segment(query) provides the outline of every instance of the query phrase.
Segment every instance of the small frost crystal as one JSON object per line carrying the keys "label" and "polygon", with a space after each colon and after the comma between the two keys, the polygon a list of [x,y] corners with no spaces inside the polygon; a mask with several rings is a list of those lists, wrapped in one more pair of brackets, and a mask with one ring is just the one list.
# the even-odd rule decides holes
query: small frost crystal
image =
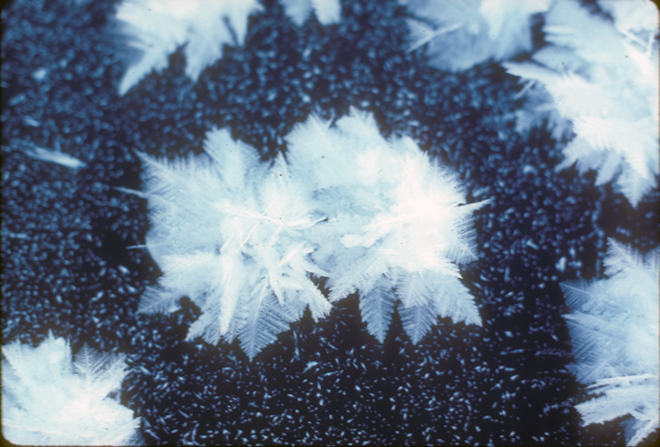
{"label": "small frost crystal", "polygon": [[573,0],[556,0],[545,18],[544,33],[549,44],[532,55],[533,62],[504,63],[509,73],[522,78],[526,82],[530,100],[525,111],[519,114],[519,129],[523,131],[547,117],[552,121],[554,136],[558,138],[572,130],[575,136],[564,149],[565,160],[557,168],[563,169],[575,164],[581,173],[597,169],[597,186],[615,179],[616,184],[632,205],[636,206],[643,196],[657,186],[659,158],[658,129],[659,80],[658,71],[658,11],[650,0],[611,1],[601,0],[597,4],[613,18],[592,14]]}
{"label": "small frost crystal", "polygon": [[526,51],[530,51],[532,46],[531,33],[531,19],[534,14],[547,10],[551,0],[399,0],[400,3],[406,5],[413,18],[409,20],[411,51],[426,46],[431,65],[443,70],[462,71],[492,59],[497,61],[508,59]]}
{"label": "small frost crystal", "polygon": [[43,148],[32,145],[24,147],[24,152],[30,157],[35,159],[57,164],[75,170],[86,167],[86,163],[70,155],[60,151]]}
{"label": "small frost crystal", "polygon": [[561,284],[568,304],[574,312],[566,316],[572,336],[576,363],[572,368],[579,382],[590,384],[590,392],[598,396],[576,406],[585,424],[600,423],[621,417],[632,416],[627,422],[627,441],[630,446],[637,445],[658,428],[659,406],[660,343],[659,338],[659,248],[643,256],[634,252],[629,248],[610,239],[605,272],[610,278],[587,283],[583,281]]}
{"label": "small frost crystal", "polygon": [[410,138],[383,140],[371,115],[353,113],[337,121],[335,128],[313,116],[286,137],[289,148],[286,157],[279,155],[270,167],[263,166],[253,148],[231,139],[228,130],[210,131],[205,145],[206,155],[166,164],[143,156],[146,167],[145,186],[152,225],[146,244],[164,273],[157,286],[147,290],[139,307],[142,312],[169,311],[181,296],[189,296],[204,312],[189,330],[188,339],[201,336],[210,343],[237,338],[251,359],[309,307],[315,321],[327,315],[330,305],[311,279],[312,275],[328,277],[331,303],[359,290],[361,313],[370,333],[383,342],[396,300],[402,300],[399,309],[406,330],[414,342],[419,341],[439,316],[471,324],[480,324],[480,317],[471,295],[461,282],[458,264],[476,259],[470,224],[471,213],[481,204],[464,204],[466,198],[455,176],[435,166]]}
{"label": "small frost crystal", "polygon": [[313,11],[319,22],[324,25],[331,25],[339,22],[341,15],[341,5],[339,0],[281,0],[286,13],[296,25],[301,26],[309,17]]}
{"label": "small frost crystal", "polygon": [[132,445],[138,441],[139,418],[134,418],[131,410],[119,404],[111,395],[120,389],[126,366],[121,356],[99,354],[87,347],[81,349],[72,365],[70,347],[64,339],[51,336],[38,347],[34,348],[16,342],[2,347],[2,427],[4,437],[15,444],[24,445]]}
{"label": "small frost crystal", "polygon": [[306,232],[324,217],[316,214],[311,204],[291,180],[288,168],[281,155],[269,169],[261,164],[256,150],[232,139],[227,130],[216,130],[209,133],[205,146],[206,155],[172,163],[159,162],[143,156],[146,167],[146,193],[148,197],[152,227],[147,240],[150,251],[164,272],[158,287],[148,289],[141,303],[141,312],[168,311],[181,296],[188,296],[202,308],[203,314],[190,328],[188,340],[200,336],[214,345],[222,338],[230,341],[238,337],[245,352],[252,358],[265,346],[276,340],[276,336],[288,328],[288,324],[301,318],[308,305],[315,320],[325,316],[331,306],[308,276],[326,274],[311,262],[310,253],[316,248],[308,242]]}
{"label": "small frost crystal", "polygon": [[337,301],[356,291],[360,292],[360,309],[369,332],[382,342],[385,338],[396,299],[400,300],[399,310],[406,331],[414,342],[418,342],[440,316],[471,324],[481,324],[480,318],[472,297],[461,281],[457,264],[476,259],[470,222],[472,212],[482,204],[465,205],[465,195],[455,176],[432,163],[410,138],[383,139],[372,116],[352,111],[351,115],[338,120],[334,127],[313,117],[298,127],[287,137],[289,150],[287,154],[293,177],[307,180],[301,187],[309,190],[328,220],[313,231],[318,247],[312,256],[323,269],[329,272],[330,300]]}
{"label": "small frost crystal", "polygon": [[181,46],[185,45],[184,51],[187,61],[185,73],[195,81],[204,69],[222,57],[224,45],[241,45],[245,39],[249,16],[264,9],[257,0],[124,0],[118,5],[116,17],[124,25],[125,33],[131,40],[130,42],[140,53],[138,60],[128,68],[120,83],[119,92],[122,96],[152,70],[160,71],[168,65],[168,57]]}

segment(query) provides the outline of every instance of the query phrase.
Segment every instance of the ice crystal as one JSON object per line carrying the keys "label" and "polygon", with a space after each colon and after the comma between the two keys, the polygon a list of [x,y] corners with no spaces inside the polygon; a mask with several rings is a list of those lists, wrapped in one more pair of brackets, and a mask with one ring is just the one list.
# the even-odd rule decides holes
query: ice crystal
{"label": "ice crystal", "polygon": [[146,244],[164,272],[157,287],[149,289],[143,298],[140,309],[143,313],[169,310],[181,296],[188,296],[203,310],[202,316],[190,328],[188,340],[200,336],[214,345],[222,338],[228,341],[238,337],[244,350],[251,358],[265,346],[273,342],[278,334],[288,328],[288,323],[298,320],[308,305],[315,319],[325,316],[331,306],[308,276],[326,274],[311,262],[310,253],[316,248],[308,242],[305,232],[321,220],[304,194],[293,186],[286,164],[281,155],[270,169],[261,164],[256,150],[232,139],[227,130],[216,130],[209,133],[205,145],[206,155],[169,163],[156,161],[143,155],[146,168],[146,194],[148,198],[152,227]]}
{"label": "ice crystal", "polygon": [[313,116],[287,136],[287,156],[278,156],[269,168],[259,161],[256,150],[231,138],[227,130],[216,130],[208,134],[204,156],[166,163],[143,156],[146,168],[145,194],[148,198],[152,227],[147,238],[147,246],[164,273],[157,286],[146,291],[139,309],[144,312],[169,311],[180,297],[186,295],[201,307],[203,314],[192,326],[187,338],[203,337],[209,343],[239,338],[244,349],[251,358],[302,315],[308,305],[315,320],[327,315],[330,305],[313,281],[311,276],[328,277],[331,303],[359,291],[361,313],[369,331],[383,342],[397,298],[406,331],[416,343],[441,316],[471,324],[480,324],[479,313],[467,288],[461,283],[458,265],[476,259],[470,224],[471,213],[482,204],[465,204],[465,194],[456,176],[432,163],[410,138],[383,139],[372,116],[354,112],[333,125]]}
{"label": "ice crystal", "polygon": [[116,17],[122,24],[130,43],[139,53],[138,59],[128,68],[121,81],[118,92],[122,95],[153,70],[160,71],[168,65],[168,57],[180,47],[185,45],[184,52],[187,60],[185,74],[196,81],[202,71],[222,57],[224,45],[241,45],[245,39],[249,16],[262,10],[262,5],[256,0],[124,0],[118,5]]}
{"label": "ice crystal", "polygon": [[[551,44],[532,54],[533,62],[505,63],[507,70],[527,83],[534,96],[524,113],[536,115],[537,119],[525,119],[522,130],[550,113],[552,120],[565,128],[556,115],[569,121],[575,136],[564,149],[565,160],[557,167],[563,169],[575,164],[581,173],[597,169],[596,185],[600,185],[613,180],[632,205],[636,206],[644,195],[657,186],[659,157],[658,132],[658,21],[657,8],[648,0],[623,2],[601,1],[600,6],[611,13],[613,19],[591,13],[573,0],[557,0],[545,17],[544,31],[546,40]],[[568,132],[555,130],[555,136],[560,137]],[[538,99],[545,96],[546,102]]]}
{"label": "ice crystal", "polygon": [[414,342],[419,341],[439,316],[471,324],[480,324],[480,317],[471,295],[461,281],[458,265],[477,259],[470,220],[473,211],[483,203],[466,205],[464,190],[456,176],[436,164],[408,137],[383,139],[371,114],[353,112],[349,116],[342,118],[332,127],[326,122],[313,118],[298,126],[287,138],[292,173],[298,178],[308,179],[302,187],[308,189],[328,221],[315,230],[319,248],[312,256],[322,268],[329,272],[330,300],[337,301],[356,291],[360,293],[360,308],[368,329],[378,340],[384,341],[396,298],[400,300],[399,310],[406,331]]}
{"label": "ice crystal", "polygon": [[590,393],[598,396],[576,406],[582,416],[584,424],[600,423],[627,416],[631,416],[628,445],[637,445],[652,432],[658,428],[659,402],[659,309],[659,249],[642,256],[611,239],[604,272],[610,277],[588,283],[584,281],[570,282],[562,284],[567,303],[574,310],[567,317],[574,347],[573,352],[577,362],[571,367],[580,383],[590,384]]}
{"label": "ice crystal", "polygon": [[411,45],[411,51],[424,46],[431,65],[440,69],[452,71],[461,71],[492,59],[496,61],[505,60],[532,49],[531,28],[532,24],[531,19],[534,14],[547,10],[550,0],[534,0],[522,2],[514,0],[400,0],[400,4],[405,4],[413,17],[409,22]]}
{"label": "ice crystal", "polygon": [[120,404],[112,395],[119,389],[126,372],[123,357],[109,354],[100,354],[85,346],[71,363],[71,349],[65,340],[51,336],[36,349],[16,342],[3,346],[2,383],[2,420],[3,436],[14,444],[25,445],[131,445],[137,442],[139,419],[133,417],[133,412]]}
{"label": "ice crystal", "polygon": [[334,24],[340,21],[341,13],[341,5],[339,0],[281,0],[286,13],[296,25],[301,26],[309,17],[313,12],[321,24],[326,25]]}

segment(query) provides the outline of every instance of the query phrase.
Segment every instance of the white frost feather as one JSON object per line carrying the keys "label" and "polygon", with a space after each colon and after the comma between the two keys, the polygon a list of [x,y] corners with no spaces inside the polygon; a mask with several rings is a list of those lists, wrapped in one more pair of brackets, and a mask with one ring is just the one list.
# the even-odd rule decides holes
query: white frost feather
{"label": "white frost feather", "polygon": [[200,336],[213,345],[223,338],[230,341],[237,337],[251,359],[291,323],[300,318],[308,305],[315,320],[325,316],[331,306],[309,278],[311,274],[322,275],[326,274],[311,262],[310,254],[315,247],[307,242],[306,231],[317,223],[320,217],[315,215],[306,196],[293,186],[286,164],[280,156],[269,170],[261,164],[256,150],[231,138],[227,130],[216,130],[209,133],[204,147],[207,155],[168,163],[160,162],[142,155],[146,168],[145,185],[152,225],[148,238],[148,247],[163,271],[158,287],[150,288],[143,298],[140,310],[146,312],[169,310],[178,296],[189,296],[202,310],[203,314],[190,328],[188,339]]}
{"label": "white frost feather", "polygon": [[51,336],[38,347],[34,348],[15,342],[3,347],[2,378],[2,428],[4,437],[16,445],[134,445],[138,440],[139,418],[134,418],[131,410],[119,404],[110,394],[119,390],[126,371],[126,366],[121,356],[99,354],[86,347],[81,350],[72,365],[70,347],[64,339]]}
{"label": "white frost feather", "polygon": [[551,0],[531,0],[522,2],[517,0],[400,0],[400,3],[406,5],[413,18],[409,20],[411,46],[410,51],[426,46],[426,53],[430,59],[430,64],[440,69],[452,71],[462,71],[489,60],[501,61],[531,50],[531,16],[548,9]]}
{"label": "white frost feather", "polygon": [[440,316],[474,325],[481,322],[474,300],[460,280],[459,265],[476,259],[471,222],[472,212],[484,203],[465,205],[465,194],[456,176],[432,163],[410,138],[383,139],[371,114],[353,112],[333,125],[313,116],[298,126],[285,138],[288,144],[286,160],[280,154],[269,168],[259,161],[256,150],[231,138],[227,129],[210,132],[204,147],[208,155],[165,163],[142,155],[145,165],[145,194],[148,198],[151,225],[146,244],[163,271],[158,286],[147,289],[139,310],[148,313],[175,309],[177,297],[188,296],[202,309],[202,316],[189,328],[188,339],[200,336],[211,343],[238,338],[250,359],[309,308],[314,319],[323,318],[331,306],[310,278],[314,275],[327,277],[333,302],[359,290],[361,313],[369,331],[380,341],[384,340],[397,297],[400,301],[405,329],[416,343]]}
{"label": "white frost feather", "polygon": [[42,148],[35,146],[25,147],[24,152],[32,158],[48,162],[57,164],[76,170],[87,166],[86,163],[68,154],[59,151]]}
{"label": "white frost feather", "polygon": [[600,423],[622,417],[632,417],[628,446],[636,445],[652,432],[658,429],[659,403],[660,348],[658,315],[659,311],[659,250],[655,249],[643,257],[629,248],[610,239],[605,272],[609,278],[588,283],[581,281],[561,284],[568,303],[574,312],[566,316],[573,341],[573,353],[577,363],[571,366],[579,381],[590,385],[589,390],[597,397],[576,406],[583,418],[584,424]]}
{"label": "white frost feather", "polygon": [[[614,21],[590,13],[573,0],[557,0],[545,17],[544,33],[551,44],[532,55],[535,64],[528,62],[503,64],[510,74],[521,77],[535,98],[526,105],[527,114],[550,118],[563,128],[558,131],[553,128],[556,138],[566,135],[565,126],[554,114],[570,122],[575,137],[564,149],[565,159],[556,169],[564,169],[575,164],[581,173],[591,170],[598,170],[597,185],[613,181],[634,207],[652,189],[657,187],[659,158],[658,127],[659,79],[658,70],[657,9],[649,0],[615,1],[599,1],[600,5],[613,16]],[[546,105],[539,101],[541,89],[545,91]],[[518,114],[528,123],[540,121],[524,117],[525,111]],[[522,130],[529,125],[519,123]]]}
{"label": "white frost feather", "polygon": [[128,68],[120,83],[119,92],[122,96],[152,70],[160,71],[168,65],[168,57],[181,46],[185,45],[184,51],[187,61],[185,74],[196,81],[202,71],[222,57],[224,45],[239,45],[243,43],[247,31],[248,17],[264,9],[257,0],[123,0],[118,6],[116,16],[124,26],[125,32],[134,48],[140,53],[138,60]]}
{"label": "white frost feather", "polygon": [[[296,127],[286,139],[289,147],[287,157],[294,177],[307,180],[301,186],[316,200],[322,214],[330,217],[314,234],[319,248],[313,255],[315,262],[329,272],[330,301],[337,301],[356,291],[360,292],[360,308],[368,329],[378,340],[383,341],[397,297],[409,315],[409,308],[424,308],[425,316],[421,318],[404,318],[404,327],[416,343],[440,316],[479,325],[481,321],[472,298],[460,281],[458,265],[476,259],[471,223],[472,212],[481,204],[465,205],[465,194],[455,176],[431,162],[412,140],[406,137],[386,140],[382,137],[372,116],[352,110],[350,115],[337,121],[334,128],[314,117]],[[421,283],[418,293],[407,293],[406,284],[410,282],[417,277]]]}

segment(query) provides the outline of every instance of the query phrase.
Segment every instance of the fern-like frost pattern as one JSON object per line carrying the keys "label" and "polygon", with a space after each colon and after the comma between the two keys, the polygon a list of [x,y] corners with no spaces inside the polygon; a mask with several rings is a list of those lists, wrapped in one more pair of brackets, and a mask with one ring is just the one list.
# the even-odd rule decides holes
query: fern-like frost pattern
{"label": "fern-like frost pattern", "polygon": [[181,296],[189,296],[202,310],[202,315],[190,328],[188,339],[200,337],[213,344],[238,337],[247,354],[252,358],[260,350],[275,339],[277,334],[288,328],[288,323],[299,319],[308,306],[315,320],[325,316],[331,306],[310,278],[312,274],[322,276],[326,273],[311,262],[310,254],[314,248],[304,233],[321,220],[306,197],[295,188],[283,158],[279,156],[270,169],[261,164],[256,150],[232,139],[227,130],[215,130],[208,134],[204,155],[183,161],[164,162],[145,157],[145,191],[148,197],[152,227],[147,239],[147,246],[164,273],[157,287],[148,289],[139,308],[145,312],[156,312],[171,308]]}
{"label": "fern-like frost pattern", "polygon": [[17,342],[3,346],[2,379],[2,427],[4,437],[16,445],[133,445],[140,441],[138,431],[140,419],[132,417],[134,413],[109,395],[119,390],[127,369],[122,356],[98,353],[85,346],[72,362],[70,347],[65,340],[51,336],[35,349]]}
{"label": "fern-like frost pattern", "polygon": [[[260,162],[256,150],[231,138],[227,130],[214,130],[208,134],[203,156],[168,162],[142,156],[145,164],[145,187],[152,225],[146,245],[164,273],[157,286],[147,289],[140,305],[141,312],[166,312],[176,308],[178,297],[188,296],[202,309],[202,316],[189,328],[188,339],[200,337],[212,344],[237,338],[250,359],[302,316],[308,307],[315,321],[327,315],[333,303],[357,291],[360,295],[360,311],[370,333],[380,341],[384,340],[398,299],[406,331],[414,342],[419,341],[440,316],[474,325],[481,322],[474,300],[460,280],[459,264],[477,259],[470,219],[473,211],[483,204],[465,204],[465,195],[456,177],[433,163],[410,138],[383,139],[372,116],[354,111],[333,125],[314,116],[288,134],[286,158],[280,154],[268,168]],[[326,300],[313,279],[326,276],[331,295]]]}
{"label": "fern-like frost pattern", "polygon": [[544,31],[546,40],[550,43],[533,54],[531,62],[505,63],[508,72],[523,79],[527,86],[529,100],[525,110],[519,112],[519,128],[522,132],[548,118],[555,138],[573,137],[563,150],[565,159],[556,169],[564,169],[575,164],[580,174],[590,170],[597,170],[596,184],[600,185],[612,181],[635,208],[642,197],[657,186],[659,158],[658,123],[659,88],[658,83],[658,9],[650,0],[635,0],[627,2],[602,0],[597,3],[611,18],[590,13],[574,0],[556,0],[545,17]]}
{"label": "fern-like frost pattern", "polygon": [[576,362],[571,368],[580,382],[590,384],[589,389],[594,398],[575,407],[582,415],[584,424],[601,423],[623,417],[628,417],[627,443],[631,446],[637,445],[658,428],[659,406],[660,345],[658,316],[659,308],[659,249],[654,250],[643,256],[610,238],[608,254],[605,262],[607,279],[590,282],[578,281],[561,284],[565,297],[573,312],[566,316],[574,345],[573,352]]}
{"label": "fern-like frost pattern", "polygon": [[224,45],[241,45],[245,39],[249,16],[262,10],[263,6],[256,0],[123,0],[117,8],[116,17],[123,26],[123,30],[131,45],[140,54],[133,64],[129,66],[120,83],[119,93],[123,95],[153,70],[160,71],[168,66],[168,57],[180,47],[185,45],[184,52],[187,60],[185,72],[187,76],[196,81],[202,71],[222,57]]}
{"label": "fern-like frost pattern", "polygon": [[476,259],[471,218],[473,211],[485,203],[465,205],[465,194],[455,175],[437,165],[408,137],[383,139],[371,115],[352,110],[351,114],[337,121],[334,127],[316,118],[312,118],[292,131],[287,138],[289,150],[287,157],[297,178],[304,178],[309,166],[316,166],[312,180],[301,186],[307,188],[328,220],[312,235],[317,238],[319,249],[312,254],[318,265],[329,273],[330,301],[335,302],[355,292],[359,292],[361,313],[370,333],[383,342],[397,298],[407,313],[422,311],[425,317],[403,318],[405,330],[416,344],[440,316],[471,324],[481,324],[480,318],[472,297],[460,280],[459,265]]}
{"label": "fern-like frost pattern", "polygon": [[401,4],[406,5],[412,17],[409,21],[410,37],[410,51],[425,48],[430,65],[443,70],[454,71],[462,71],[489,60],[506,60],[526,51],[530,51],[532,46],[531,19],[533,15],[548,9],[552,0],[530,0],[523,2],[515,0],[398,0]]}

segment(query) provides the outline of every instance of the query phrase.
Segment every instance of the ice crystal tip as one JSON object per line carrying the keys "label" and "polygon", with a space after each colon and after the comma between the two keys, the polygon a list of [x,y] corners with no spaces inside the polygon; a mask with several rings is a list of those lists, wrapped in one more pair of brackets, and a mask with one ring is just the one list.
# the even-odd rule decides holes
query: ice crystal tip
{"label": "ice crystal tip", "polygon": [[329,25],[338,23],[341,17],[341,5],[339,0],[281,0],[283,6],[286,14],[296,25],[301,26],[310,16],[313,12],[322,25]]}

